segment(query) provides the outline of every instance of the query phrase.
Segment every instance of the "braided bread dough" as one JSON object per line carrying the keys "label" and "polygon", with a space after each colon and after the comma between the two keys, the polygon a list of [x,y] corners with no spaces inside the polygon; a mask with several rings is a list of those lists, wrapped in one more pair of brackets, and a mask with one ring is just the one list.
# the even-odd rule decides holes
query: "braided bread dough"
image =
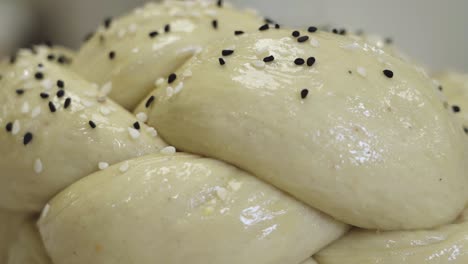
{"label": "braided bread dough", "polygon": [[[461,142],[464,135],[449,116],[435,93],[433,83],[413,66],[365,43],[323,32],[302,33],[303,37],[295,39],[290,31],[271,29],[265,31],[227,39],[209,47],[179,70],[177,75],[190,70],[191,75],[158,88],[146,98],[135,111],[148,113],[148,124],[156,127],[166,141],[182,150],[224,160],[241,168],[289,193],[310,205],[346,223],[365,228],[388,230],[429,228],[453,221],[463,209],[467,201],[467,185],[465,155]],[[235,47],[228,57],[221,51]],[[174,87],[184,87],[176,92]]]}
{"label": "braided bread dough", "polygon": [[[187,60],[202,49],[205,45],[226,36],[234,35],[234,31],[258,28],[263,21],[255,15],[245,12],[241,12],[228,6],[218,7],[214,1],[168,1],[162,4],[150,3],[143,8],[139,8],[130,14],[113,21],[109,21],[99,28],[92,38],[84,45],[78,54],[73,68],[85,78],[101,85],[112,81],[113,89],[109,96],[125,108],[132,110],[154,87],[156,81],[160,78],[166,78],[178,68]],[[164,28],[169,24],[168,33]],[[217,23],[215,28],[213,20]]]}
{"label": "braided bread dough", "polygon": [[410,231],[377,232],[373,231],[354,230],[344,237],[318,253],[316,257],[320,264],[364,264],[419,264],[423,263],[427,264],[468,263],[468,222],[459,222],[432,230]]}
{"label": "braided bread dough", "polygon": [[[80,264],[156,263],[233,264],[245,263],[270,264],[298,263],[341,236],[346,230],[346,226],[298,202],[272,187],[229,165],[218,161],[185,154],[146,156],[114,166],[85,178],[64,191],[51,201],[48,213],[39,222],[40,231],[47,249],[55,263]],[[129,169],[122,172],[123,165]]]}
{"label": "braided bread dough", "polygon": [[[26,50],[20,51],[14,64],[2,65],[1,69],[0,92],[0,208],[18,210],[26,212],[39,212],[50,198],[75,181],[99,169],[97,164],[104,162],[111,164],[134,157],[157,152],[165,145],[160,138],[154,136],[155,131],[142,123],[139,132],[134,132],[132,126],[137,121],[135,117],[110,100],[106,100],[103,89],[98,90],[70,71],[44,59],[45,48],[41,48],[36,55]],[[95,129],[91,128],[90,121],[96,125]]]}
{"label": "braided bread dough", "polygon": [[[441,88],[443,93],[446,97],[448,101],[448,107],[454,114],[461,123],[464,132],[468,135],[468,74],[463,74],[452,72],[448,72],[435,75],[435,79],[441,84]],[[458,106],[458,110],[456,109]]]}
{"label": "braided bread dough", "polygon": [[6,263],[8,256],[8,251],[10,247],[12,241],[14,241],[20,231],[22,224],[26,221],[27,217],[26,215],[21,213],[0,209],[0,263]]}
{"label": "braided bread dough", "polygon": [[35,221],[30,220],[23,225],[19,234],[16,240],[12,244],[9,250],[8,260],[5,264],[53,264],[48,256],[46,252],[39,234],[37,228]]}

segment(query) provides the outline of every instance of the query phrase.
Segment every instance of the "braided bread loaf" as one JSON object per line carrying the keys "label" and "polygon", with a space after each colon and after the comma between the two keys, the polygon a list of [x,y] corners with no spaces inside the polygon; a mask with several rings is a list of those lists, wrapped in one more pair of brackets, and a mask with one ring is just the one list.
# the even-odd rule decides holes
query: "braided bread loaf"
{"label": "braided bread loaf", "polygon": [[[306,30],[289,30],[251,13],[241,12],[221,2],[173,1],[148,5],[118,19],[107,19],[76,54],[61,48],[41,47],[22,52],[1,64],[0,101],[2,108],[0,123],[5,129],[0,135],[0,224],[6,223],[0,230],[0,262],[10,264],[103,264],[112,263],[219,264],[314,264],[357,263],[466,263],[466,211],[460,215],[467,202],[466,135],[440,100],[438,88],[431,79],[410,62],[397,56],[394,49],[381,47],[364,39],[323,32],[312,26]],[[354,230],[346,234],[351,224]]]}

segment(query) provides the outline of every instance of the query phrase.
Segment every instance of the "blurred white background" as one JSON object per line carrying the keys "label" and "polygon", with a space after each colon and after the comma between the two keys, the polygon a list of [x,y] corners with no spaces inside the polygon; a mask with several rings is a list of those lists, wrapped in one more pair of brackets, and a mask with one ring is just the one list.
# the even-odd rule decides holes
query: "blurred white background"
{"label": "blurred white background", "polygon": [[[238,7],[248,7],[258,9],[260,13],[270,17],[287,26],[330,25],[354,30],[362,29],[366,32],[391,37],[402,51],[433,70],[451,69],[468,72],[468,15],[468,0],[352,0],[232,0]],[[116,16],[147,1],[145,0],[0,0],[0,55],[5,56],[20,45],[24,46],[32,41],[50,40],[70,47],[77,48],[85,34],[90,31],[107,16]]]}

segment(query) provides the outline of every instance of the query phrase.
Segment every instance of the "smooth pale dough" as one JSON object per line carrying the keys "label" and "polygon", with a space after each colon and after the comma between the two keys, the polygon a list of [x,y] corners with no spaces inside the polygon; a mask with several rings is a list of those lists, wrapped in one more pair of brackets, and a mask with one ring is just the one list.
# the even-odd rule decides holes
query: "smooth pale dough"
{"label": "smooth pale dough", "polygon": [[[85,78],[101,85],[112,81],[113,87],[110,97],[125,108],[133,110],[142,99],[155,87],[155,82],[162,77],[167,83],[167,77],[177,69],[192,56],[210,43],[227,36],[234,36],[234,31],[239,30],[246,31],[258,28],[265,22],[254,14],[237,10],[229,6],[218,7],[214,1],[196,1],[167,1],[161,4],[150,3],[138,9],[127,15],[112,21],[108,29],[102,24],[94,35],[81,49],[72,67]],[[159,35],[153,38],[149,37],[149,32],[157,31]],[[116,53],[113,60],[109,59],[109,54],[112,50]],[[213,20],[217,20],[218,26],[217,30],[212,26]],[[170,32],[165,33],[164,29],[165,25],[170,25]]]}
{"label": "smooth pale dough", "polygon": [[453,111],[452,108],[454,105],[460,107],[461,111],[454,114],[461,123],[463,129],[468,136],[468,74],[464,74],[453,72],[447,72],[435,75],[434,77],[441,85],[443,94],[447,97],[448,105],[449,109]]}
{"label": "smooth pale dough", "polygon": [[[347,230],[346,226],[314,210],[244,172],[220,161],[184,154],[168,155],[150,155],[119,164],[85,178],[64,191],[51,201],[49,211],[39,222],[39,228],[46,247],[54,263],[81,264],[114,264],[127,263],[152,264],[156,263],[177,264],[181,263],[208,264],[222,263],[227,264],[252,263],[265,264],[299,263],[342,235]],[[122,165],[128,165],[128,171],[122,172]]]}
{"label": "smooth pale dough", "polygon": [[22,224],[26,222],[28,216],[22,213],[14,212],[6,210],[0,209],[0,263],[7,263],[8,251],[12,243],[18,235],[20,231]]}
{"label": "smooth pale dough", "polygon": [[344,237],[318,253],[315,257],[320,264],[423,264],[464,264],[468,263],[468,222],[459,222],[441,227],[433,230],[411,231],[401,231],[383,232],[356,230],[352,231]]}
{"label": "smooth pale dough", "polygon": [[[164,86],[149,94],[156,100],[146,109],[147,98],[134,112],[148,112],[148,124],[157,128],[162,138],[179,149],[226,161],[239,167],[291,194],[306,203],[346,223],[365,228],[388,230],[428,228],[453,221],[463,209],[467,200],[467,179],[464,174],[468,164],[464,162],[463,133],[447,113],[439,99],[432,81],[413,66],[387,54],[374,46],[345,37],[323,32],[307,34],[320,44],[318,48],[307,41],[299,44],[291,35],[291,31],[272,29],[238,38],[229,38],[206,49],[177,72],[192,71],[192,76],[179,79],[170,86],[175,87],[183,83],[183,89],[176,93]],[[222,50],[232,46],[236,47],[233,55],[224,57],[226,64],[222,67],[218,61]],[[317,59],[312,67],[294,65],[297,58],[307,59],[313,56]],[[263,66],[262,59],[272,54],[276,59]],[[393,78],[387,78],[383,72],[387,68],[394,72]],[[305,99],[301,99],[301,91],[306,88],[310,91]]]}
{"label": "smooth pale dough", "polygon": [[42,241],[39,234],[35,221],[27,221],[22,227],[17,239],[11,244],[9,251],[8,260],[5,264],[52,264],[52,263],[46,252]]}
{"label": "smooth pale dough", "polygon": [[[10,209],[27,212],[39,212],[50,198],[78,179],[98,170],[98,163],[105,162],[111,164],[135,157],[158,152],[164,144],[160,138],[154,137],[154,131],[149,131],[149,127],[141,123],[140,136],[134,139],[130,134],[129,129],[138,119],[110,100],[106,100],[100,91],[73,73],[46,60],[41,59],[41,55],[34,56],[28,51],[24,50],[19,53],[16,64],[2,68],[0,86],[0,208]],[[65,95],[61,98],[55,95],[59,89],[56,84],[59,79],[65,83]],[[24,146],[24,136],[28,132],[33,134],[32,142]],[[45,75],[42,80],[35,79],[35,74],[40,71]],[[65,98],[71,98],[71,105],[64,110]],[[49,101],[55,105],[57,111],[52,113],[49,107]],[[93,130],[88,123],[91,119],[98,127]],[[43,92],[50,94],[49,98],[44,99],[39,95]],[[6,128],[9,123],[13,123],[12,131],[8,132]],[[23,89],[24,93],[20,95],[16,94],[16,89]],[[43,67],[39,68],[38,63],[42,63]]]}

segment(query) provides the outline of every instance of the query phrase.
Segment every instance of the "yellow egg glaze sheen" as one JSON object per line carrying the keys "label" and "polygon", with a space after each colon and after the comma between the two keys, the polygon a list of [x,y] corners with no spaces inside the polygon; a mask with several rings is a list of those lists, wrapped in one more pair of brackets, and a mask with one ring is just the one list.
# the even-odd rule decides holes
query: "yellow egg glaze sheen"
{"label": "yellow egg glaze sheen", "polygon": [[8,261],[1,263],[12,264],[52,264],[52,263],[45,250],[44,246],[37,229],[36,222],[30,220],[24,224],[21,229],[16,240],[14,240],[9,249]]}
{"label": "yellow egg glaze sheen", "polygon": [[[167,77],[208,44],[227,36],[234,36],[234,31],[239,30],[245,31],[255,29],[261,26],[262,19],[251,13],[239,11],[228,6],[217,7],[214,1],[167,1],[161,4],[151,3],[142,8],[138,8],[130,14],[109,22],[108,27],[102,25],[88,42],[81,49],[72,67],[85,78],[101,85],[110,81],[113,85],[113,89],[110,95],[116,102],[128,109],[133,110],[137,105],[155,86],[155,82],[161,77],[167,83]],[[110,52],[114,52],[114,59],[109,58]],[[216,28],[212,23],[217,23]]]}
{"label": "yellow egg glaze sheen", "polygon": [[330,246],[318,253],[315,257],[320,264],[401,264],[463,264],[468,263],[468,222],[460,222],[432,230],[379,232],[373,231],[354,230]]}
{"label": "yellow egg glaze sheen", "polygon": [[[179,149],[226,161],[239,167],[291,194],[300,200],[346,223],[365,228],[388,230],[428,228],[450,222],[456,218],[466,204],[467,180],[465,176],[464,150],[461,143],[465,135],[449,116],[437,96],[432,82],[413,66],[371,45],[348,38],[323,32],[304,34],[321,44],[317,47],[308,41],[300,43],[286,30],[271,29],[236,38],[230,38],[211,46],[180,69],[180,73],[190,71],[192,76],[178,79],[171,87],[184,87],[177,93],[172,93],[173,88],[161,87],[150,94],[156,99],[146,108],[146,98],[135,112],[148,112],[150,126],[155,126],[165,140]],[[296,59],[301,58],[307,61],[310,56],[316,60],[312,66],[295,64]],[[235,45],[234,54],[222,57],[222,50]],[[272,54],[275,60],[264,65],[262,60]],[[393,71],[393,78],[386,77],[384,70]],[[219,65],[220,56],[224,59],[226,65]],[[357,48],[344,48],[357,42]]]}
{"label": "yellow egg glaze sheen", "polygon": [[[129,129],[137,121],[136,117],[113,102],[100,95],[99,91],[81,78],[68,70],[44,59],[43,53],[47,54],[47,49],[39,49],[40,53],[35,55],[25,49],[19,53],[15,64],[2,65],[0,72],[1,76],[0,85],[0,207],[29,213],[40,212],[48,200],[75,181],[97,170],[99,162],[116,163],[131,158],[157,152],[165,145],[161,139],[153,136],[146,125],[141,124],[140,135],[137,139],[130,136]],[[91,119],[97,126],[94,130],[88,123]],[[63,81],[63,88],[59,87],[58,80]],[[41,93],[48,94],[47,98],[41,97]],[[60,89],[64,92],[63,97],[59,93]]]}
{"label": "yellow egg glaze sheen", "polygon": [[299,263],[342,235],[347,230],[346,226],[318,212],[238,169],[219,161],[185,154],[166,155],[152,155],[128,161],[128,170],[122,172],[121,163],[81,180],[64,191],[51,201],[49,211],[39,222],[39,228],[47,249],[54,263],[81,264],[125,264],[129,263],[150,264],[158,263],[231,264],[247,263],[270,264]]}

